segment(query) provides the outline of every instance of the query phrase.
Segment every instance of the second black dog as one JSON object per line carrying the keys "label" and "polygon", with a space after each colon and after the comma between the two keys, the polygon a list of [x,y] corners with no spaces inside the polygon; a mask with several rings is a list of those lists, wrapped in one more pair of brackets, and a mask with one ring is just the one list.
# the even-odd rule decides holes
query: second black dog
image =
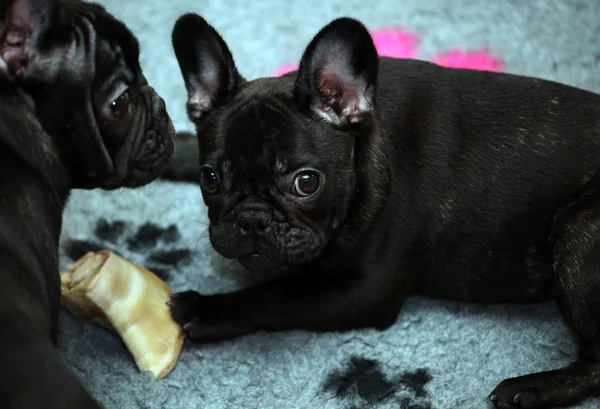
{"label": "second black dog", "polygon": [[0,409],[96,409],[100,407],[61,358],[56,348],[60,305],[60,280],[58,268],[58,247],[64,207],[72,189],[135,187],[151,182],[164,170],[172,155],[174,130],[163,101],[148,84],[139,66],[139,45],[130,31],[99,5],[67,0],[1,0],[0,5],[0,368]]}

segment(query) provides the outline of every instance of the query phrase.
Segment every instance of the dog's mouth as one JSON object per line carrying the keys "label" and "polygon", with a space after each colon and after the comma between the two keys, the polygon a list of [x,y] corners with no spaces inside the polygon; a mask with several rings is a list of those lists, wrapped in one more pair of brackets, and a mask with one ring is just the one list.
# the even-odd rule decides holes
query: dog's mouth
{"label": "dog's mouth", "polygon": [[[171,162],[174,151],[174,144],[173,139],[169,137],[158,145],[152,139],[148,139],[145,143],[149,146],[144,153],[132,158],[125,159],[128,163],[127,170],[123,173],[117,173],[114,177],[106,179],[102,184],[102,188],[108,190],[123,187],[135,188],[149,183],[161,176]],[[174,131],[169,133],[169,135],[174,135]]]}
{"label": "dog's mouth", "polygon": [[273,257],[264,254],[258,253],[252,253],[242,256],[238,257],[237,260],[240,264],[246,268],[251,271],[258,272],[279,272],[287,270],[289,268],[287,265],[283,264]]}
{"label": "dog's mouth", "polygon": [[255,240],[251,239],[230,241],[226,239],[227,243],[223,243],[220,239],[211,236],[211,243],[214,249],[223,257],[236,260],[248,270],[259,273],[271,273],[276,272],[281,273],[289,271],[314,260],[322,253],[325,244],[319,239],[308,240],[303,244],[298,243],[298,246],[282,246],[273,241],[265,240]]}
{"label": "dog's mouth", "polygon": [[[149,150],[145,155],[141,155],[134,163],[134,167],[131,176],[127,182],[128,187],[134,187],[148,183],[162,175],[170,163],[174,152],[174,144],[173,139],[168,138],[156,149]],[[153,143],[148,144],[153,146]]]}
{"label": "dog's mouth", "polygon": [[230,237],[228,239],[220,234],[224,231],[218,228],[219,232],[215,237],[214,233],[215,229],[211,229],[211,245],[215,251],[225,258],[235,260],[247,269],[254,272],[279,271],[284,271],[289,269],[288,265],[282,262],[281,258],[277,254],[273,254],[273,249],[268,246],[262,245],[257,246],[257,242],[251,239],[245,239],[234,238],[227,233],[224,234]]}

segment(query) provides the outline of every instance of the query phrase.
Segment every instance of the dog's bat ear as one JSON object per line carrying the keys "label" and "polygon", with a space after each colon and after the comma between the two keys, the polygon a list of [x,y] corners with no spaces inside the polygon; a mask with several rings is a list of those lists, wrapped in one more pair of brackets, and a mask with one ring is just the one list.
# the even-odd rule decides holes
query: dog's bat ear
{"label": "dog's bat ear", "polygon": [[188,94],[187,110],[189,118],[195,122],[200,120],[230,97],[244,80],[238,72],[232,55],[227,45],[223,39],[213,27],[207,23],[205,19],[195,14],[191,13],[180,17],[175,24],[172,35],[172,43],[184,80]]}
{"label": "dog's bat ear", "polygon": [[56,18],[58,10],[57,0],[2,0],[0,7],[0,74],[12,77],[28,64],[37,51],[43,36]]}
{"label": "dog's bat ear", "polygon": [[366,27],[358,21],[350,18],[339,18],[328,24],[315,36],[306,49],[300,63],[294,90],[294,99],[297,106],[302,112],[312,111],[329,122],[339,126],[359,124],[370,118],[375,106],[375,92],[379,61],[377,52],[372,39]]}

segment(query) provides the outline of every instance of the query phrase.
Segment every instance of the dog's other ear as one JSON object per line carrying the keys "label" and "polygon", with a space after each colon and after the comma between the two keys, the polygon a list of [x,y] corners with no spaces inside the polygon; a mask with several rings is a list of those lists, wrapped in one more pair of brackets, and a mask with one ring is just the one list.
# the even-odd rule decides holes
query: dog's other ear
{"label": "dog's other ear", "polygon": [[57,0],[0,0],[0,75],[12,77],[25,67],[38,51],[43,35],[56,19],[58,10]]}
{"label": "dog's other ear", "polygon": [[300,63],[294,91],[294,99],[297,106],[303,112],[312,111],[329,122],[339,126],[343,126],[359,124],[370,118],[375,106],[375,92],[379,61],[377,52],[372,39],[366,27],[358,21],[350,18],[339,18],[328,24],[315,36],[306,49]]}
{"label": "dog's other ear", "polygon": [[172,38],[173,47],[184,79],[188,94],[187,110],[189,118],[193,121],[199,121],[221,104],[231,95],[244,80],[238,72],[231,53],[225,42],[215,29],[199,16],[193,13],[184,15],[178,19],[173,29]]}

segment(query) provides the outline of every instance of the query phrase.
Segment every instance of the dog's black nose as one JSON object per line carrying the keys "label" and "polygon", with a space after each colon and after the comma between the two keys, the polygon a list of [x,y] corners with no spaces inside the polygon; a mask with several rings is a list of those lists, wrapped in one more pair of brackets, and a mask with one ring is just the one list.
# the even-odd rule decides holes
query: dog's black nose
{"label": "dog's black nose", "polygon": [[261,233],[271,224],[272,220],[272,215],[268,212],[257,210],[247,210],[240,213],[237,222],[241,230],[243,235]]}

